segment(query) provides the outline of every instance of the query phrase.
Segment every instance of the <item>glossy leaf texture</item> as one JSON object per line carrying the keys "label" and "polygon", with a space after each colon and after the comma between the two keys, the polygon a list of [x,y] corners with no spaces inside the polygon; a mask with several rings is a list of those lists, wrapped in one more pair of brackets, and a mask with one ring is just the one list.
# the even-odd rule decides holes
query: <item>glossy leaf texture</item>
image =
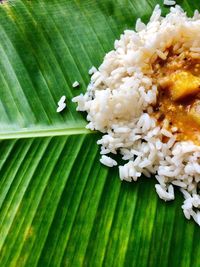
{"label": "glossy leaf texture", "polygon": [[[129,0],[105,0],[101,1],[85,0],[81,1],[75,0],[16,0],[4,2],[0,6],[0,160],[0,267],[67,266],[120,266],[130,266],[196,267],[200,266],[200,228],[192,221],[186,221],[181,210],[182,197],[177,190],[176,201],[166,203],[159,199],[155,192],[154,179],[141,178],[137,183],[120,182],[117,168],[109,169],[99,163],[99,149],[96,143],[100,135],[96,133],[91,133],[85,129],[86,122],[84,114],[76,112],[76,105],[71,102],[72,97],[85,91],[89,80],[88,70],[92,65],[99,66],[105,54],[113,48],[113,43],[126,28],[133,29],[137,18],[141,17],[143,21],[147,22],[155,5],[160,2],[164,15],[169,9],[162,6],[162,1]],[[190,14],[199,7],[199,1],[176,1]],[[61,113],[56,113],[57,103],[62,95],[67,96],[67,108]],[[79,88],[72,88],[72,83],[77,80],[81,83]]]}

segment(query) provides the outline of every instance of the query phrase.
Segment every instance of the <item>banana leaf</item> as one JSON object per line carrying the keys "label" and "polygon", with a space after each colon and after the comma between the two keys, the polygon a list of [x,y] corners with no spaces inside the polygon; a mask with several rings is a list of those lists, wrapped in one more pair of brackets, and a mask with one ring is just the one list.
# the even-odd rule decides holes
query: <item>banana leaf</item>
{"label": "banana leaf", "polygon": [[[99,149],[96,142],[101,135],[85,130],[86,116],[75,111],[76,105],[70,101],[72,97],[85,91],[89,80],[88,70],[92,65],[99,66],[105,54],[113,48],[113,43],[126,28],[133,29],[137,18],[141,17],[143,21],[147,22],[155,5],[159,2],[165,15],[169,9],[163,6],[163,1],[149,0],[81,0],[13,0],[11,1],[1,1],[0,8],[0,266],[32,267],[83,266],[123,266],[128,267],[135,266],[196,267],[200,266],[200,229],[194,222],[185,219],[181,209],[182,197],[177,190],[175,202],[166,203],[159,199],[155,191],[155,179],[140,178],[136,183],[120,182],[117,168],[109,169],[99,163]],[[195,9],[200,8],[199,1],[177,1],[190,16]],[[61,113],[56,113],[57,103],[62,95],[67,96],[67,108]],[[72,88],[72,83],[76,80],[80,82],[80,88]]]}

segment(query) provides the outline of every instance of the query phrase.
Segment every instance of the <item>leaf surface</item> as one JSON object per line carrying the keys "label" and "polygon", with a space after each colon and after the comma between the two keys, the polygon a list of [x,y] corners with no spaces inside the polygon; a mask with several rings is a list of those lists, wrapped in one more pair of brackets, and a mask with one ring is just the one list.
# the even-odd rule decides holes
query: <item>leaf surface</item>
{"label": "leaf surface", "polygon": [[[154,179],[141,178],[137,183],[120,182],[117,168],[109,169],[99,163],[99,149],[96,142],[100,136],[85,129],[86,122],[84,114],[76,112],[76,105],[71,102],[72,97],[85,91],[89,80],[88,70],[92,65],[99,66],[105,54],[113,48],[113,43],[126,28],[133,29],[138,16],[147,22],[156,4],[160,2],[164,15],[169,9],[162,6],[162,1],[129,0],[110,0],[102,1],[82,0],[33,0],[14,0],[0,4],[0,168],[0,266],[50,267],[65,266],[137,266],[196,267],[200,266],[199,228],[194,222],[185,220],[181,210],[182,196],[177,192],[175,201],[168,203],[161,201],[155,193]],[[177,1],[190,15],[199,5],[198,1]],[[67,96],[67,109],[60,113],[56,113],[57,103],[62,95]],[[76,80],[80,82],[80,88],[72,89],[72,83]]]}

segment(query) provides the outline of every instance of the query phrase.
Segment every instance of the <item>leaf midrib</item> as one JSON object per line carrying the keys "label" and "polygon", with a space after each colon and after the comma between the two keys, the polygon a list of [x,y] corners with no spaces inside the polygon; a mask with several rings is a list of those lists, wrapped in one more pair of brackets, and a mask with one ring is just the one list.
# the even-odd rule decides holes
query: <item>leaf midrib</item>
{"label": "leaf midrib", "polygon": [[9,131],[0,133],[0,140],[16,139],[27,138],[47,137],[54,136],[61,136],[76,135],[87,134],[96,133],[95,131],[91,131],[83,127],[70,127],[72,128],[66,127],[68,128],[57,128],[49,129],[51,128],[35,129],[25,129],[18,131]]}

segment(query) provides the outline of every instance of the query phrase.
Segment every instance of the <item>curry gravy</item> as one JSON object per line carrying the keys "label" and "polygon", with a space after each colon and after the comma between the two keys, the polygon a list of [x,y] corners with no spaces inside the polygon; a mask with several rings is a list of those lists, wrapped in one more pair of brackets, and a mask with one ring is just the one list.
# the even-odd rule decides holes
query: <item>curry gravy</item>
{"label": "curry gravy", "polygon": [[[178,55],[174,55],[172,50],[169,50],[167,60],[158,59],[153,66],[153,80],[158,86],[158,92],[157,103],[154,107],[154,117],[156,117],[159,123],[162,124],[166,118],[169,122],[169,129],[176,127],[177,140],[191,140],[200,146],[200,55],[188,52],[184,52]],[[174,90],[178,90],[178,97],[173,97]],[[185,77],[183,81],[181,81],[183,75]],[[196,84],[192,88],[191,84]]]}

